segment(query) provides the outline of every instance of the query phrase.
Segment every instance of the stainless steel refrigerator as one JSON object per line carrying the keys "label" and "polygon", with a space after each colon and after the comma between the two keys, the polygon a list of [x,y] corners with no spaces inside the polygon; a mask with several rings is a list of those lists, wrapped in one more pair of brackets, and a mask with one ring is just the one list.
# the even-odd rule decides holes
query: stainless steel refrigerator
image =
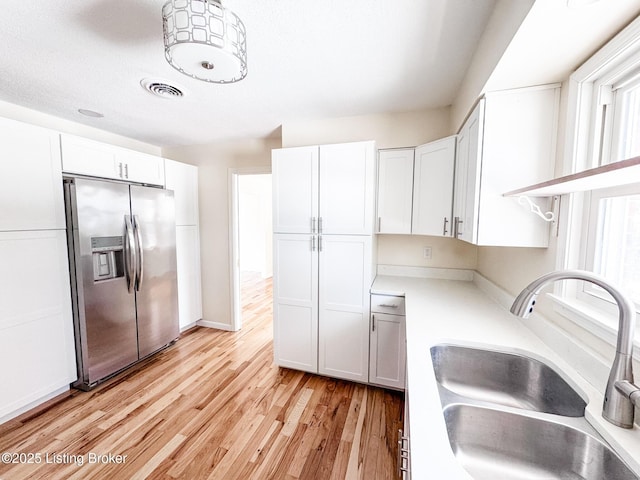
{"label": "stainless steel refrigerator", "polygon": [[175,212],[173,192],[164,189],[82,178],[65,178],[65,201],[76,341],[76,353],[78,365],[78,380],[73,386],[87,390],[107,378],[173,342],[179,336],[175,242]]}

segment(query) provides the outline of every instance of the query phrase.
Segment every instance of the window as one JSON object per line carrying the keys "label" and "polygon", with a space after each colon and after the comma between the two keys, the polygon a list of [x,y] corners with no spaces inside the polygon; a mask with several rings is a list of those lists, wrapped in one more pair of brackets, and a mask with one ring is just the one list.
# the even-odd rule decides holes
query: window
{"label": "window", "polygon": [[[592,191],[589,208],[588,229],[585,268],[606,278],[619,287],[640,307],[640,185],[631,186],[602,190]],[[581,298],[597,306],[602,301],[610,301],[608,295],[600,288],[592,284],[585,284],[583,288],[585,296]]]}
{"label": "window", "polygon": [[[565,158],[571,161],[570,173],[640,156],[640,20],[636,20],[574,73],[570,80],[568,129],[568,146]],[[566,249],[560,248],[561,254],[559,265],[563,268],[581,268],[601,275],[622,289],[635,303],[640,313],[640,183],[589,192],[583,196],[576,194],[569,200],[568,217],[569,231],[565,239]],[[608,293],[593,284],[582,282],[569,286],[557,286],[555,294],[579,308],[584,305],[584,318],[589,317],[589,326],[602,322],[614,327],[617,322],[617,309]]]}

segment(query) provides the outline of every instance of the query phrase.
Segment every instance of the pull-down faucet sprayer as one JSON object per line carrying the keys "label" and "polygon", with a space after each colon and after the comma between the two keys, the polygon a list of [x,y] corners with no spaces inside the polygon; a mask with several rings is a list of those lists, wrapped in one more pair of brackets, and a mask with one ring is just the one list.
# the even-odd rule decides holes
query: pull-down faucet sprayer
{"label": "pull-down faucet sprayer", "polygon": [[611,423],[623,428],[632,428],[634,420],[634,405],[640,406],[640,388],[633,383],[632,357],[636,315],[634,303],[619,290],[602,277],[586,271],[577,270],[554,271],[541,277],[529,284],[516,298],[511,308],[511,313],[525,319],[532,313],[539,291],[546,285],[557,280],[576,279],[590,282],[604,289],[613,297],[619,308],[619,322],[616,351],[605,392],[603,407],[603,417]]}

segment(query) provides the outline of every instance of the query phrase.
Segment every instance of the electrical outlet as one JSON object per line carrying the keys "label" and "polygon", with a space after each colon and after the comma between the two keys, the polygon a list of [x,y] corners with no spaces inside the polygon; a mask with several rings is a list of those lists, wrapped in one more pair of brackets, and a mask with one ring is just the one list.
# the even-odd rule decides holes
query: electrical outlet
{"label": "electrical outlet", "polygon": [[423,248],[423,255],[424,259],[431,259],[432,257],[432,248],[429,246],[427,246]]}

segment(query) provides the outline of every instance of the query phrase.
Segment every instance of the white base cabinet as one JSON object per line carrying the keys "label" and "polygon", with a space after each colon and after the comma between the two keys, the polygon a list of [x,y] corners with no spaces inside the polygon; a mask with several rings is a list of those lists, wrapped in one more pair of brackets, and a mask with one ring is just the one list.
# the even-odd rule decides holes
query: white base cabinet
{"label": "white base cabinet", "polygon": [[368,309],[369,286],[372,275],[372,257],[371,236],[323,235],[321,239],[319,258],[319,364],[318,373],[330,376],[361,382],[367,382],[369,350]]}
{"label": "white base cabinet", "polygon": [[201,283],[200,250],[199,231],[198,226],[176,226],[176,250],[177,272],[178,302],[179,325],[182,330],[202,319],[202,302]]}
{"label": "white base cabinet", "polygon": [[404,297],[388,295],[372,294],[371,299],[370,352],[369,383],[401,390],[405,388],[406,368],[406,342]]}
{"label": "white base cabinet", "polygon": [[281,366],[316,373],[318,369],[318,253],[316,245],[317,237],[306,234],[275,234],[273,245],[274,249],[273,306],[274,328],[274,362]]}
{"label": "white base cabinet", "polygon": [[3,273],[0,277],[0,362],[4,367],[0,372],[0,382],[2,393],[0,397],[0,422],[26,406],[43,398],[75,381],[76,377],[75,350],[66,241],[66,234],[64,230],[0,232],[0,263]]}

